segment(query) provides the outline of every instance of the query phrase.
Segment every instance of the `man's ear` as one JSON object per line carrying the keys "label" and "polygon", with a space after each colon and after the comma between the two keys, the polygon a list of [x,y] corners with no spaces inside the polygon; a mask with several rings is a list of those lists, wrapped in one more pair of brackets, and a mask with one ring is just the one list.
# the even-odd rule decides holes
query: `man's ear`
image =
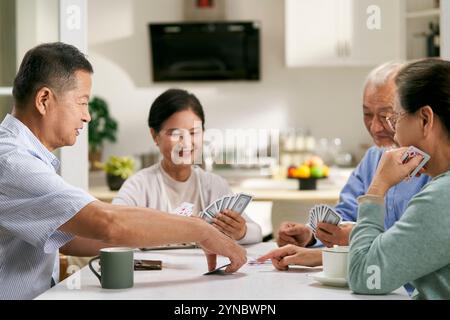
{"label": "man's ear", "polygon": [[50,97],[52,94],[51,90],[47,87],[42,87],[42,88],[38,90],[35,96],[35,107],[37,110],[41,115],[45,115],[48,111]]}
{"label": "man's ear", "polygon": [[150,128],[150,132],[153,139],[156,145],[158,146],[157,136],[158,136],[157,132],[152,128]]}
{"label": "man's ear", "polygon": [[419,119],[420,119],[424,134],[425,137],[431,133],[433,127],[434,121],[434,114],[432,108],[429,106],[425,106],[418,110],[419,114]]}

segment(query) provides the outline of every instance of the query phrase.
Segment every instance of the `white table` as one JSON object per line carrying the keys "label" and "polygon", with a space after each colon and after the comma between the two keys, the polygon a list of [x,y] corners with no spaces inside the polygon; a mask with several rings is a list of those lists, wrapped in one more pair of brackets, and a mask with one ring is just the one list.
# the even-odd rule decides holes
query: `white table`
{"label": "white table", "polygon": [[[348,288],[342,288],[323,286],[309,276],[315,272],[320,272],[322,268],[294,267],[287,271],[277,271],[271,264],[255,265],[245,265],[236,274],[206,276],[202,274],[207,271],[206,259],[201,249],[176,249],[178,250],[140,251],[135,252],[135,259],[150,259],[163,261],[163,269],[159,271],[135,271],[135,284],[133,288],[121,290],[109,290],[101,288],[98,280],[87,266],[75,273],[65,280],[38,297],[37,299],[102,299],[140,299],[163,300],[273,300],[327,299],[346,300],[374,299],[405,300],[410,298],[402,287],[392,294],[384,296],[370,296],[353,294]],[[257,257],[276,247],[276,243],[271,242],[247,246],[248,258]],[[227,259],[220,257],[217,265],[225,264]],[[81,285],[76,289],[77,284]]]}

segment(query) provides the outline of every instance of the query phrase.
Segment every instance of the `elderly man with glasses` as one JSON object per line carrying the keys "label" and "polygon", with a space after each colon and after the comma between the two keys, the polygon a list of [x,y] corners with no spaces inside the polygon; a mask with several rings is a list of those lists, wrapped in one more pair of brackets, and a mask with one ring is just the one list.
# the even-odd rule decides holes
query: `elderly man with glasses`
{"label": "elderly man with glasses", "polygon": [[[325,223],[318,223],[316,237],[321,241],[317,241],[308,225],[291,222],[283,222],[278,232],[277,241],[280,248],[276,249],[261,257],[260,260],[272,259],[273,264],[280,270],[285,270],[290,265],[295,264],[311,266],[322,265],[322,259],[321,250],[307,247],[324,245],[328,247],[335,245],[348,245],[350,233],[357,218],[358,203],[356,198],[365,194],[374,176],[384,149],[395,146],[394,133],[395,122],[399,120],[402,115],[394,113],[393,108],[395,96],[395,88],[394,77],[403,65],[396,62],[389,62],[378,67],[371,71],[367,78],[364,86],[363,107],[363,117],[364,123],[376,146],[371,147],[352,174],[340,194],[340,201],[335,208],[346,223],[337,226]],[[409,201],[431,179],[426,176],[420,176],[401,183],[391,188],[386,195],[385,200],[386,212],[384,224],[386,229],[390,228],[402,215]]]}

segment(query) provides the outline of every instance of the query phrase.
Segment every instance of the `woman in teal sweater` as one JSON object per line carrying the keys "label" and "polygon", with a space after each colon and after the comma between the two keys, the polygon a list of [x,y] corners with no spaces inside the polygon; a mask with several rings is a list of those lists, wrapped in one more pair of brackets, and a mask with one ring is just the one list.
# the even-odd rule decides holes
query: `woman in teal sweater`
{"label": "woman in teal sweater", "polygon": [[[349,271],[349,286],[355,293],[372,294],[385,294],[395,290],[410,281],[416,288],[412,298],[419,299],[450,299],[450,200],[450,62],[437,59],[426,59],[406,65],[396,76],[397,97],[393,113],[388,119],[400,148],[385,152],[380,162],[375,176],[366,194],[359,199],[358,221],[350,236]],[[412,198],[402,218],[388,231],[384,231],[384,197],[388,189],[405,179],[422,160],[422,156],[416,156],[406,163],[402,163],[401,158],[409,146],[415,146],[431,156],[425,167],[420,172],[428,175],[433,178],[417,195]]]}

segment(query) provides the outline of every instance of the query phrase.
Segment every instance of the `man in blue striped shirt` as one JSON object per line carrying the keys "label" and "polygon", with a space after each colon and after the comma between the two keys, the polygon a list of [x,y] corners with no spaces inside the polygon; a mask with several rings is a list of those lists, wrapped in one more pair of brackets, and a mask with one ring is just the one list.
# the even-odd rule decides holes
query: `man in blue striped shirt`
{"label": "man in blue striped shirt", "polygon": [[143,247],[170,243],[197,242],[206,250],[209,271],[216,267],[216,254],[224,255],[232,261],[226,271],[234,272],[246,262],[245,250],[215,228],[200,219],[167,214],[151,209],[116,206],[98,201],[83,190],[67,184],[56,172],[59,162],[52,152],[58,148],[73,145],[84,125],[90,121],[88,106],[91,88],[92,66],[75,47],[61,43],[52,43],[37,46],[26,53],[14,81],[13,92],[15,103],[11,115],[7,115],[0,127],[0,299],[32,299],[50,288],[52,271],[58,250],[71,255],[91,256],[97,254],[101,247],[112,246]]}

